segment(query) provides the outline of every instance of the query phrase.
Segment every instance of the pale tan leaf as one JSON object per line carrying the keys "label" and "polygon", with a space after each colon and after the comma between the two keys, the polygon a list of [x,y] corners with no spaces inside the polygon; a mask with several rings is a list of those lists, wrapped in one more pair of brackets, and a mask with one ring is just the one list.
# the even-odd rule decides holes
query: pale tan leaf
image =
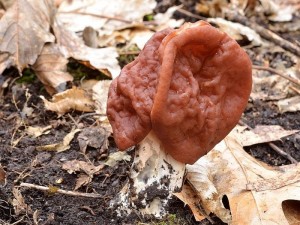
{"label": "pale tan leaf", "polygon": [[80,174],[76,181],[76,184],[74,190],[78,190],[80,187],[85,186],[91,182],[92,180],[91,176],[83,174]]}
{"label": "pale tan leaf", "polygon": [[18,215],[23,214],[27,214],[27,213],[31,214],[32,212],[31,207],[26,204],[24,199],[19,189],[13,187],[12,194],[13,192],[14,199],[12,200],[12,204],[14,208],[15,214]]}
{"label": "pale tan leaf", "polygon": [[107,140],[110,134],[111,133],[102,127],[90,127],[82,130],[82,132],[78,135],[77,139],[79,144],[80,150],[81,152],[85,153],[87,147],[89,146],[94,148],[103,150],[107,150],[108,146]]}
{"label": "pale tan leaf", "polygon": [[91,162],[87,162],[78,160],[74,160],[70,161],[63,162],[62,169],[67,170],[67,172],[71,174],[77,172],[82,171],[86,173],[88,175],[92,177],[93,175],[98,173],[103,169],[105,165],[103,164],[101,164],[97,166],[93,165]]}
{"label": "pale tan leaf", "polygon": [[60,115],[62,115],[66,113],[67,112],[74,110],[86,112],[93,112],[95,109],[94,102],[92,98],[91,94],[82,89],[78,88],[74,86],[72,89],[69,89],[61,93],[59,93],[53,96],[51,102],[47,100],[42,96],[40,96],[42,99],[44,103],[47,110],[53,111]]}
{"label": "pale tan leaf", "polygon": [[73,2],[64,1],[60,6],[58,10],[58,18],[71,30],[75,32],[82,31],[85,27],[92,26],[96,30],[101,28],[101,32],[112,31],[121,29],[133,23],[142,23],[144,15],[151,14],[156,5],[156,0],[116,0],[112,1],[102,0],[83,0],[81,1],[71,1]]}
{"label": "pale tan leaf", "polygon": [[206,218],[203,216],[198,206],[197,208],[197,205],[199,205],[197,195],[189,185],[183,185],[182,190],[181,192],[177,193],[172,193],[177,197],[183,202],[189,206],[193,214],[196,221],[200,221]]}
{"label": "pale tan leaf", "polygon": [[[50,26],[54,13],[53,3],[49,0],[43,0],[39,1],[31,0],[23,1],[25,0],[16,0],[11,8],[10,7],[0,21],[0,56],[2,63],[8,66],[16,66],[20,73],[28,65],[34,64],[43,47],[46,42],[54,42],[54,37],[50,32]],[[7,58],[7,52],[10,56],[3,63],[3,53]],[[0,67],[2,71],[1,65]]]}
{"label": "pale tan leaf", "polygon": [[268,18],[270,21],[279,22],[287,22],[292,20],[295,9],[290,5],[285,4],[281,5],[277,4],[275,1],[271,0],[260,0],[266,14],[269,15]]}
{"label": "pale tan leaf", "polygon": [[101,80],[103,81],[99,81],[93,86],[92,91],[93,89],[93,99],[95,102],[96,108],[96,112],[100,114],[106,114],[107,101],[109,88],[111,83],[111,80]]}
{"label": "pale tan leaf", "polygon": [[288,95],[289,91],[289,87],[291,86],[290,82],[286,79],[279,77],[276,75],[265,75],[269,73],[267,73],[263,71],[255,71],[253,75],[253,88],[251,94],[251,98],[254,100],[260,99],[261,100],[279,100],[284,98]]}
{"label": "pale tan leaf", "polygon": [[111,153],[108,157],[108,159],[105,163],[105,165],[107,165],[111,167],[114,167],[118,162],[123,160],[125,161],[129,161],[131,160],[131,156],[126,153],[128,152],[122,151],[117,151],[119,152]]}
{"label": "pale tan leaf", "polygon": [[39,210],[35,210],[33,214],[33,219],[34,225],[38,225],[39,223],[39,219],[38,218],[40,214],[40,211]]}
{"label": "pale tan leaf", "polygon": [[184,19],[178,19],[180,20],[173,19],[173,15],[176,11],[182,7],[183,6],[173,6],[169,8],[168,9],[165,13],[158,13],[154,16],[154,20],[158,25],[156,28],[156,30],[160,30],[171,27],[171,28],[175,28],[179,27],[184,23]]}
{"label": "pale tan leaf", "polygon": [[2,0],[0,1],[3,6],[6,10],[12,6],[16,0]]}
{"label": "pale tan leaf", "polygon": [[282,113],[287,112],[293,112],[300,111],[300,96],[295,96],[293,97],[281,100],[278,101],[277,104],[278,107],[280,112]]}
{"label": "pale tan leaf", "polygon": [[254,128],[255,129],[249,130],[246,128],[248,127],[237,125],[235,129],[232,131],[237,137],[240,142],[241,142],[242,146],[248,146],[257,144],[262,143],[270,142],[279,140],[284,137],[297,133],[300,130],[286,130],[280,126],[278,125],[259,125]]}
{"label": "pale tan leaf", "polygon": [[31,136],[35,138],[41,136],[41,135],[49,133],[50,132],[49,130],[53,127],[50,125],[45,127],[40,127],[34,126],[36,127],[30,126],[26,127],[26,133]]}
{"label": "pale tan leaf", "polygon": [[32,68],[39,79],[44,85],[47,91],[51,95],[60,92],[65,91],[67,82],[73,81],[73,77],[67,72],[67,66],[68,60],[64,57],[56,43],[47,43],[44,47],[41,53]]}
{"label": "pale tan leaf", "polygon": [[51,144],[42,146],[38,146],[37,145],[36,150],[41,151],[51,151],[62,152],[68,150],[70,147],[70,143],[74,137],[76,133],[80,131],[80,129],[77,129],[73,130],[68,134],[65,136],[62,142]]}
{"label": "pale tan leaf", "polygon": [[[264,225],[274,224],[283,225],[288,225],[290,218],[296,218],[300,213],[299,208],[294,210],[290,210],[288,218],[282,209],[282,205],[284,201],[289,200],[300,201],[300,163],[281,167],[270,167],[258,161],[246,153],[236,139],[231,133],[211,151],[205,156],[201,158],[193,165],[187,165],[187,178],[197,191],[198,196],[202,206],[208,213],[211,212],[217,215],[224,221],[234,225],[249,225],[247,224]],[[224,208],[222,201],[223,196],[227,197],[229,202],[232,219],[231,221],[227,216],[223,216],[219,209]]]}
{"label": "pale tan leaf", "polygon": [[79,37],[74,33],[68,30],[57,22],[56,22],[53,27],[56,38],[59,45],[65,57],[71,57],[77,60],[83,61],[86,66],[89,66],[97,69],[105,74],[110,77],[116,77],[120,72],[120,67],[117,60],[118,55],[117,51],[114,47],[100,48],[93,48],[87,47]]}
{"label": "pale tan leaf", "polygon": [[211,23],[214,23],[218,25],[220,30],[221,30],[226,33],[231,37],[236,40],[243,40],[246,36],[249,42],[250,41],[253,46],[259,46],[263,44],[263,42],[259,34],[258,34],[252,29],[246,26],[239,24],[241,23],[236,23],[228,21],[222,18],[209,18],[207,21]]}

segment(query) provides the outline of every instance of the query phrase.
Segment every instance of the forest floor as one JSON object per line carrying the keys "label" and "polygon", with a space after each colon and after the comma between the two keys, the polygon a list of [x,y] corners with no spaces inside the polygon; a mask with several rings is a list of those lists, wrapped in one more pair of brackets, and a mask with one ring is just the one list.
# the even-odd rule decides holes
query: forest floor
{"label": "forest floor", "polygon": [[[35,79],[28,82],[13,82],[4,91],[0,106],[0,162],[6,173],[6,186],[0,186],[0,224],[34,224],[36,219],[41,224],[70,224],[74,225],[91,224],[176,224],[202,224],[212,224],[207,220],[196,222],[188,206],[183,203],[175,197],[171,200],[169,208],[169,215],[162,220],[146,217],[141,217],[137,214],[126,217],[118,217],[115,209],[110,206],[110,202],[120,191],[128,179],[131,161],[121,161],[114,166],[106,166],[99,172],[94,175],[92,180],[85,186],[80,187],[77,191],[83,192],[96,193],[102,197],[90,198],[56,193],[55,188],[66,190],[74,190],[79,173],[71,173],[62,169],[62,164],[67,161],[80,160],[92,162],[96,165],[106,160],[109,154],[118,151],[112,137],[107,137],[105,132],[101,129],[101,124],[95,117],[74,111],[59,117],[55,113],[45,110],[43,102],[39,96],[48,96],[40,81]],[[295,129],[300,129],[300,111],[280,113],[277,105],[270,100],[250,100],[247,107],[241,119],[244,123],[253,128],[257,125],[279,125],[288,130]],[[73,138],[70,144],[70,149],[62,152],[40,151],[36,147],[60,142],[73,128],[79,128],[85,130],[94,129],[98,139],[102,139],[102,146],[108,140],[108,149],[88,147],[84,155],[80,150],[78,135]],[[267,144],[259,144],[246,148],[247,152],[256,158],[269,164],[277,166],[291,163],[288,159],[277,153]],[[267,57],[271,65],[282,61],[287,65],[293,66],[295,63],[285,52],[265,51],[265,55],[259,55],[260,51],[254,48],[246,49],[255,65],[261,65]],[[14,187],[18,187],[22,183],[29,183],[52,188],[53,192],[22,187],[20,192],[28,208],[26,213],[16,213],[12,200],[15,196],[13,193]],[[298,161],[300,161],[300,135],[294,134],[274,143]],[[23,134],[26,126],[44,127],[49,125],[53,126],[49,133],[35,138]],[[195,18],[180,13],[176,13],[175,17],[181,17],[188,21],[195,21]],[[33,109],[31,116],[24,115],[24,107],[28,107]],[[10,70],[5,73],[17,78],[17,71]],[[187,3],[184,9],[191,12],[194,8]],[[212,217],[216,224],[223,224],[218,218]],[[296,34],[292,34],[289,38],[293,39]],[[171,5],[159,5],[166,8]],[[163,11],[163,7],[156,10]],[[29,92],[31,96],[25,95]]]}

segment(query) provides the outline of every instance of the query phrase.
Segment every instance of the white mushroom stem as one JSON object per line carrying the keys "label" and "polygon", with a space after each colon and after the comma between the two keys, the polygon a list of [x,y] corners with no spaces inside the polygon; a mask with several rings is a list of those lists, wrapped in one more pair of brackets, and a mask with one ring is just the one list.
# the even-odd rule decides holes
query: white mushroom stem
{"label": "white mushroom stem", "polygon": [[159,218],[163,216],[167,213],[166,208],[168,201],[171,197],[173,192],[179,192],[182,186],[185,170],[185,164],[177,161],[174,159],[164,151],[160,142],[153,132],[150,132],[143,141],[138,144],[136,148],[134,161],[130,173],[130,181],[122,190],[117,201],[119,206],[121,205],[119,212],[131,213],[132,209],[140,211],[143,214],[151,214]]}

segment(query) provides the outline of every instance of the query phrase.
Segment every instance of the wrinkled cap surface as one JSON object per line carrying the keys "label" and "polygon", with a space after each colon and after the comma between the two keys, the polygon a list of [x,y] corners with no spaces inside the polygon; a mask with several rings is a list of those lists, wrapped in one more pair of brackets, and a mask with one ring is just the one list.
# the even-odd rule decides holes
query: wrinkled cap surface
{"label": "wrinkled cap surface", "polygon": [[178,161],[191,164],[209,151],[228,134],[237,123],[247,103],[250,94],[252,81],[251,76],[251,61],[243,49],[232,38],[202,20],[196,23],[186,23],[177,30],[167,29],[156,33],[146,44],[144,48],[136,59],[122,69],[121,73],[111,84],[109,93],[107,111],[108,118],[112,126],[115,141],[120,150],[124,150],[142,141],[152,129],[160,140],[166,152]]}

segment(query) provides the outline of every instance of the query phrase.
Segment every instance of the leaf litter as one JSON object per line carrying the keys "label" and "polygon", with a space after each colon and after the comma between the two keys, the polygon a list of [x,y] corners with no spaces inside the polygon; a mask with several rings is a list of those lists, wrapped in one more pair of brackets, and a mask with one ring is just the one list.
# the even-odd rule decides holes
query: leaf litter
{"label": "leaf litter", "polygon": [[[224,18],[225,14],[234,10],[243,15],[254,13],[253,8],[268,12],[266,20],[285,21],[293,22],[290,16],[295,14],[295,4],[286,14],[281,14],[281,10],[289,7],[278,8],[278,1],[270,3],[263,1],[261,5],[256,5],[248,1],[233,1],[228,6],[221,1],[203,2],[194,9],[185,3],[181,6],[169,7],[168,12],[155,15],[153,21],[143,21],[144,15],[152,13],[156,3],[152,1],[143,2],[144,10],[135,10],[136,14],[128,14],[127,9],[139,7],[140,1],[132,1],[132,6],[122,1],[115,2],[118,6],[111,10],[106,7],[107,2],[88,0],[84,1],[55,1],[60,6],[57,15],[50,10],[41,11],[43,2],[35,5],[38,11],[51,13],[44,18],[35,20],[46,24],[43,32],[49,41],[38,41],[39,47],[26,58],[10,49],[1,49],[5,42],[1,42],[0,67],[1,73],[11,66],[15,67],[20,71],[26,67],[32,67],[50,95],[61,92],[53,96],[52,102],[45,99],[49,96],[44,92],[45,106],[35,95],[26,99],[23,108],[24,119],[18,130],[22,131],[22,125],[32,119],[31,126],[26,126],[24,131],[36,137],[25,137],[19,139],[19,132],[15,133],[19,141],[14,145],[14,151],[6,145],[0,158],[2,164],[9,173],[21,172],[29,159],[40,153],[33,150],[51,150],[49,155],[40,164],[40,168],[36,165],[30,170],[31,176],[25,176],[22,181],[42,184],[45,188],[38,186],[37,190],[48,190],[49,183],[73,190],[102,193],[107,197],[114,195],[119,191],[125,182],[131,153],[117,152],[113,142],[109,137],[110,131],[92,133],[104,126],[108,127],[105,114],[107,91],[110,81],[95,82],[86,89],[74,82],[66,70],[67,58],[72,58],[86,66],[100,71],[108,77],[116,77],[120,70],[117,60],[118,55],[117,44],[130,45],[136,44],[140,50],[153,32],[167,26],[178,26],[183,22],[169,17],[175,13],[177,18],[180,9],[220,16]],[[254,90],[243,118],[250,126],[266,124],[265,128],[238,134],[239,138],[227,138],[223,150],[226,154],[214,150],[201,160],[211,157],[210,166],[194,173],[200,177],[200,188],[194,185],[191,166],[187,176],[188,182],[192,187],[185,185],[186,196],[182,197],[183,201],[197,200],[196,195],[202,200],[187,204],[192,205],[197,220],[212,221],[217,219],[208,216],[209,212],[213,212],[223,220],[233,224],[248,224],[262,218],[265,225],[275,217],[274,224],[280,219],[295,224],[300,221],[296,213],[299,199],[297,186],[299,170],[297,165],[274,167],[270,168],[248,156],[236,142],[243,136],[251,142],[250,151],[263,143],[279,140],[288,151],[293,148],[285,144],[290,140],[293,145],[299,146],[300,140],[295,132],[300,129],[297,125],[299,108],[297,108],[298,87],[292,85],[284,79],[279,79],[277,75],[273,76],[261,70],[256,70],[255,75],[258,81],[254,85]],[[222,29],[234,31],[234,36],[239,43],[249,43],[244,46],[254,63],[265,66],[271,66],[290,75],[297,79],[296,58],[285,50],[273,44],[271,40],[265,40],[257,30],[244,25],[237,29],[235,25],[228,20],[210,18],[217,24],[222,22]],[[69,207],[89,204],[89,208],[93,211],[93,215],[85,214],[89,222],[121,224],[125,218],[119,220],[112,212],[106,213],[108,219],[103,219],[100,215],[106,210],[103,202],[87,201],[78,204],[78,197],[69,200]],[[61,221],[74,224],[67,211],[55,208],[65,204],[53,196],[48,199],[55,213],[48,213],[40,210],[31,217],[35,221]],[[10,106],[9,92],[4,94],[5,104],[1,105],[0,125],[6,132],[0,135],[8,140],[12,139],[8,124],[15,125],[14,121],[6,119],[11,112],[20,110]],[[93,31],[93,45],[87,47],[81,39],[82,31],[92,24],[97,24]],[[18,24],[25,23],[16,19],[16,15],[29,15],[28,11],[18,11],[12,6],[2,18],[8,19],[9,11],[13,16],[11,22]],[[33,206],[38,203],[30,189],[21,189],[27,205]],[[173,212],[184,217],[188,209],[182,205],[173,208]],[[29,47],[25,39],[13,39],[14,46]],[[74,163],[68,168],[76,174],[67,174],[56,162],[66,165]],[[9,151],[19,155],[18,161],[5,161],[9,156]],[[231,214],[222,202],[225,193],[229,201]],[[238,161],[236,157],[229,157],[229,152],[240,154],[243,159]],[[26,211],[19,193],[20,210],[21,214]],[[12,190],[12,180],[10,176],[5,190]],[[15,106],[23,101],[19,94],[15,99]],[[272,127],[277,121],[285,130]],[[232,168],[226,177],[219,172]],[[228,156],[227,164],[216,160]],[[271,153],[271,162],[275,162],[277,156]],[[35,87],[31,86],[32,93],[40,93]],[[73,83],[73,88],[67,90],[67,83]],[[75,127],[86,127],[87,130],[71,129]],[[251,175],[245,182],[245,171]],[[25,1],[17,0],[14,4],[24,4]],[[261,218],[257,214],[267,209],[268,213],[262,213]],[[49,122],[58,124],[50,129]],[[23,183],[22,187],[35,188]],[[181,16],[188,20],[194,18],[188,16]],[[244,220],[241,219],[246,211],[248,212]],[[206,184],[211,190],[201,187]],[[64,216],[60,216],[55,210],[60,211]],[[257,174],[265,175],[263,180]],[[4,33],[1,25],[0,36]],[[50,62],[55,62],[55,66],[50,66]],[[100,168],[106,164],[113,166]],[[126,219],[131,224],[135,220]],[[210,201],[205,198],[213,195]],[[186,224],[195,224],[192,220]],[[19,61],[13,56],[20,56]],[[73,137],[78,132],[78,139]],[[228,187],[229,183],[237,186]],[[292,152],[299,161],[297,154]],[[13,37],[9,32],[7,37]],[[50,32],[50,25],[54,33]],[[65,115],[69,111],[71,116]],[[30,4],[35,1],[26,1]],[[266,160],[263,155],[260,159]],[[4,90],[10,86],[5,85]],[[45,178],[44,173],[50,178]]]}

